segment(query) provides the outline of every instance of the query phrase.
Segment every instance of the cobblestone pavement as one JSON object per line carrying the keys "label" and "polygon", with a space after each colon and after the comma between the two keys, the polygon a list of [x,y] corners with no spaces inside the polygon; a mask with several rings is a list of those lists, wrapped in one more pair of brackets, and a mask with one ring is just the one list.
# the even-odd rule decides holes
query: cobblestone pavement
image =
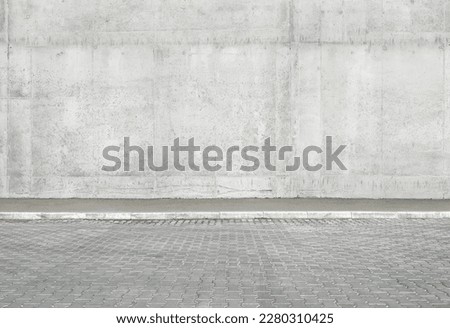
{"label": "cobblestone pavement", "polygon": [[450,219],[401,220],[373,219],[349,220],[327,219],[280,221],[260,220],[238,221],[202,220],[194,221],[27,221],[0,221],[0,307],[259,307],[450,307]]}

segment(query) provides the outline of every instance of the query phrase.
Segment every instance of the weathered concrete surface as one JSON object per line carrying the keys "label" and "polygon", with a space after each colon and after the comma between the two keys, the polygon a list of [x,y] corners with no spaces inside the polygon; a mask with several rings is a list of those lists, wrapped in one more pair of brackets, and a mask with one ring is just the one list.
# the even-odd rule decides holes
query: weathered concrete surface
{"label": "weathered concrete surface", "polygon": [[[446,0],[411,1],[365,0],[324,1],[278,0],[225,1],[221,0],[170,1],[32,0],[3,0],[0,5],[0,77],[0,197],[35,198],[79,197],[86,198],[151,198],[318,197],[369,198],[449,198],[450,150],[449,70],[450,6]],[[349,171],[294,172],[259,170],[251,174],[239,172],[179,172],[173,169],[163,173],[109,173],[101,171],[103,147],[113,144],[118,146],[129,135],[135,145],[169,145],[176,136],[184,140],[193,136],[200,145],[216,144],[221,146],[258,144],[270,136],[279,146],[292,144],[297,151],[310,144],[323,145],[325,135],[333,135],[337,143],[348,145],[343,157]]]}

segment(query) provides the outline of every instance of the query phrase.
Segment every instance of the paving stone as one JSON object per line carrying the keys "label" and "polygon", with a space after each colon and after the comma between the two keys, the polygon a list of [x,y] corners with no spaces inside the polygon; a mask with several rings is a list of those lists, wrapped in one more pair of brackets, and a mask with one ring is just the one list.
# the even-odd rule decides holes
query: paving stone
{"label": "paving stone", "polygon": [[320,220],[161,220],[148,221],[44,220],[28,221],[0,220],[0,307],[325,307],[450,307],[450,228],[450,219],[334,219]]}

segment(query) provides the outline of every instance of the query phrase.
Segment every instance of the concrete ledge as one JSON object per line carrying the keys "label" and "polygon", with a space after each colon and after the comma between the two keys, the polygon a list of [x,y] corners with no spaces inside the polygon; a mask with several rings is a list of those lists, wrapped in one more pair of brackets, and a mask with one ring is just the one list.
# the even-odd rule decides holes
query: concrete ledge
{"label": "concrete ledge", "polygon": [[0,219],[34,220],[39,219],[134,220],[189,219],[253,219],[257,218],[276,219],[356,219],[375,218],[398,219],[450,218],[450,201],[446,200],[369,200],[347,199],[216,199],[190,200],[186,199],[140,200],[86,199],[0,199]]}
{"label": "concrete ledge", "polygon": [[92,220],[166,220],[183,219],[187,220],[200,219],[279,219],[370,219],[378,218],[379,219],[443,219],[450,218],[450,212],[337,212],[324,211],[310,212],[303,212],[299,211],[297,212],[169,212],[127,213],[101,213],[97,212],[93,213],[79,213],[59,212],[49,213],[27,212],[0,212],[0,220],[36,220],[40,219],[55,220],[69,220],[73,219]]}

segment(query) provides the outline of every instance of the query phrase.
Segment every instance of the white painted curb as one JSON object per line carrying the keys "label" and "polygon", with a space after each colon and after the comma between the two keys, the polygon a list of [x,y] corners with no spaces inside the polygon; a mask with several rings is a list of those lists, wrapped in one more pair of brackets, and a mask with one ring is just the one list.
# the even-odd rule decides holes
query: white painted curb
{"label": "white painted curb", "polygon": [[280,219],[369,219],[373,218],[384,219],[437,219],[450,218],[450,212],[434,211],[421,212],[417,211],[379,211],[290,211],[224,211],[220,212],[134,212],[85,212],[87,213],[76,212],[0,212],[0,220],[36,220],[40,219],[59,220],[75,219],[92,220],[161,220],[184,219]]}

